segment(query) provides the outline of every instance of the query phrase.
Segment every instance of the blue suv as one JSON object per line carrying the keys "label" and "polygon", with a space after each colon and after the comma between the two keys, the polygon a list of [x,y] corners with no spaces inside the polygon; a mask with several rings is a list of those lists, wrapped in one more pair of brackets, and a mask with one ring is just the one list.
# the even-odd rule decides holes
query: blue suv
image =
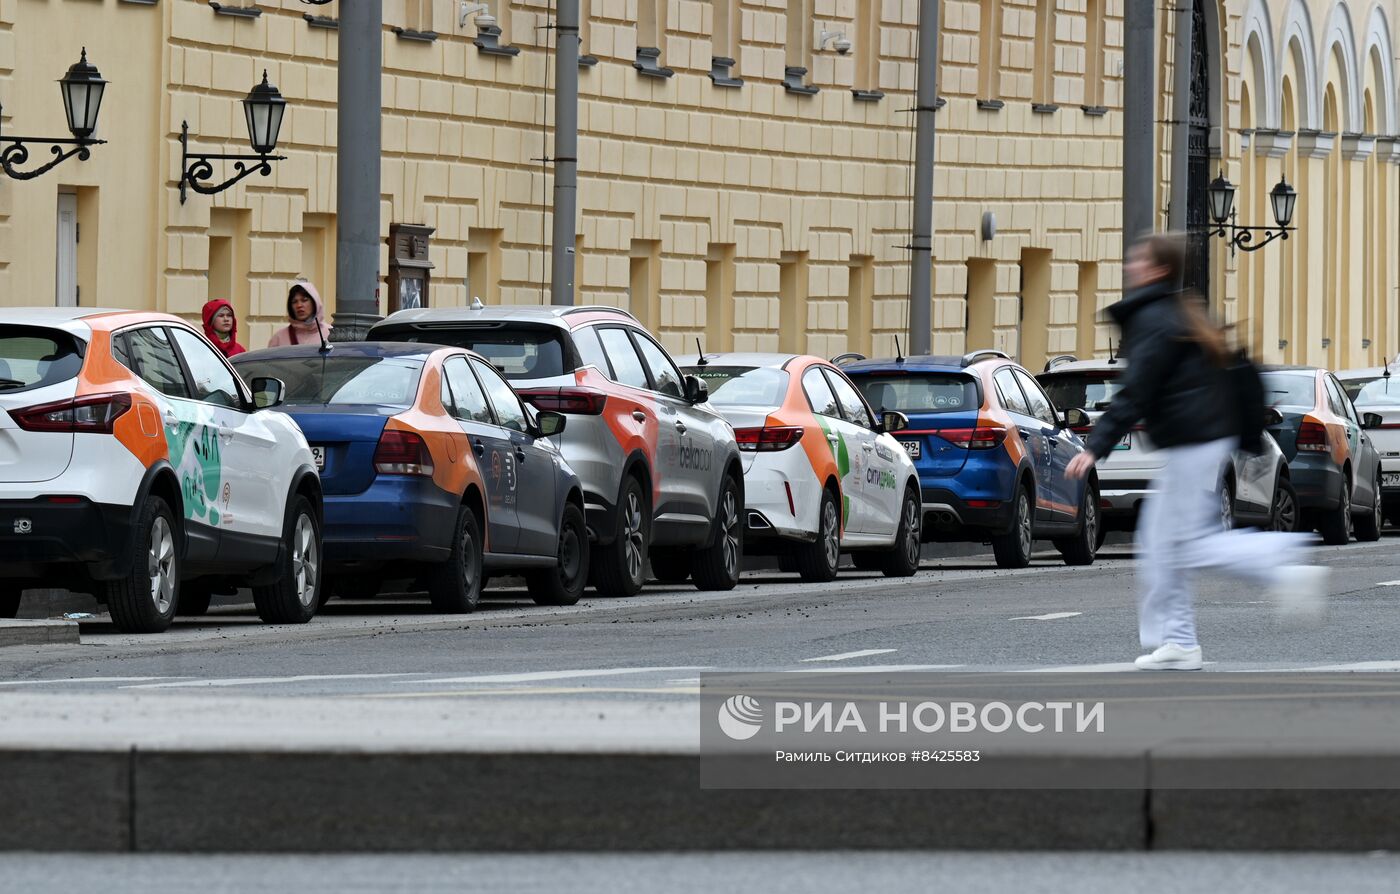
{"label": "blue suv", "polygon": [[1000,351],[981,351],[962,356],[921,356],[876,360],[856,359],[841,366],[873,408],[905,413],[910,426],[896,435],[914,463],[921,481],[924,541],[990,541],[1000,568],[1027,567],[1035,539],[1050,539],[1069,565],[1091,565],[1098,545],[1099,499],[1097,477],[1071,481],[1064,472],[1071,459],[1086,448],[1072,428],[1086,426],[1089,418],[1080,407],[1059,412],[1032,375]]}

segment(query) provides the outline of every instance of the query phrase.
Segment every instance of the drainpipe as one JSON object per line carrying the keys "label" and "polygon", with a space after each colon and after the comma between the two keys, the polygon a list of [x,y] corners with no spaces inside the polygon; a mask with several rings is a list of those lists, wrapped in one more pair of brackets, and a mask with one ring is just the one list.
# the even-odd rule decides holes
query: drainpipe
{"label": "drainpipe", "polygon": [[570,305],[574,303],[577,183],[579,17],[579,0],[559,0],[556,24],[556,72],[554,160],[554,185],[551,298],[552,305]]}
{"label": "drainpipe", "polygon": [[931,252],[935,150],[935,106],[937,99],[937,51],[939,27],[939,0],[923,0],[919,19],[918,38],[918,66],[916,104],[915,168],[912,223],[909,320],[909,353],[914,356],[931,352],[931,313],[932,309]]}

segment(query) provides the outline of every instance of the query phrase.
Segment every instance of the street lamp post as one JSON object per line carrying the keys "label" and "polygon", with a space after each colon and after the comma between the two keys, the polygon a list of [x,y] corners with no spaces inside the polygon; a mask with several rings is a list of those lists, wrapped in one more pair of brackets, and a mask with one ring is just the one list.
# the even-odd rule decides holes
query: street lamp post
{"label": "street lamp post", "polygon": [[[284,160],[285,156],[271,154],[275,149],[287,103],[276,87],[270,84],[265,69],[262,81],[254,87],[243,101],[250,143],[255,155],[190,152],[188,140],[188,122],[182,121],[181,139],[182,151],[182,174],[179,186],[181,204],[186,201],[188,188],[205,195],[221,192],[256,172],[267,177],[271,172],[270,162]],[[209,182],[213,176],[213,164],[215,160],[234,160],[235,175],[219,183]]]}
{"label": "street lamp post", "polygon": [[[1283,178],[1271,189],[1270,198],[1276,226],[1241,226],[1236,223],[1238,211],[1234,206],[1235,187],[1223,174],[1223,170],[1207,187],[1209,209],[1214,225],[1207,235],[1227,238],[1233,255],[1236,249],[1249,252],[1258,250],[1276,239],[1287,239],[1289,233],[1296,228],[1291,226],[1297,200],[1297,191]],[[1255,233],[1263,235],[1256,243]]]}
{"label": "street lamp post", "polygon": [[[6,175],[19,180],[34,179],[75,154],[81,161],[90,158],[90,147],[107,141],[93,138],[107,81],[102,78],[97,68],[87,61],[85,46],[79,61],[70,67],[64,77],[59,81],[69,130],[73,139],[44,137],[0,136],[0,166]],[[47,163],[30,171],[18,170],[29,158],[28,142],[42,142],[51,144],[50,150],[55,157]],[[65,151],[64,146],[73,147]]]}

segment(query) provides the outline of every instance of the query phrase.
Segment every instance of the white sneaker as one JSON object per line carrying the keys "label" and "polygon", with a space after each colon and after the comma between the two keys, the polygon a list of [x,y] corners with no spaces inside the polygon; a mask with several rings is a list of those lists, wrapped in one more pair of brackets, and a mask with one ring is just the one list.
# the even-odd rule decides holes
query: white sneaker
{"label": "white sneaker", "polygon": [[1138,657],[1135,661],[1137,668],[1145,670],[1199,670],[1203,667],[1202,650],[1199,645],[1189,648],[1170,642],[1161,646],[1149,654]]}
{"label": "white sneaker", "polygon": [[1327,585],[1332,571],[1326,566],[1287,565],[1279,567],[1277,581],[1272,588],[1277,616],[1282,623],[1300,626],[1313,625],[1321,622],[1326,606]]}

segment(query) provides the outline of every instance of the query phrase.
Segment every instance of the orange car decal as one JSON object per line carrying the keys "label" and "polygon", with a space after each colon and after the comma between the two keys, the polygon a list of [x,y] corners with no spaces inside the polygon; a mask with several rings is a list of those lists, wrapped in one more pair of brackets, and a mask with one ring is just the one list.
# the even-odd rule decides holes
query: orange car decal
{"label": "orange car decal", "polygon": [[788,389],[781,406],[766,418],[765,425],[802,426],[803,432],[800,444],[820,485],[824,486],[828,479],[835,479],[843,510],[841,519],[843,532],[850,509],[848,496],[844,493],[842,468],[837,454],[828,438],[828,433],[820,418],[812,409],[802,385],[802,376],[814,365],[825,365],[817,357],[797,357],[787,362],[783,369],[789,373]]}
{"label": "orange car decal", "polygon": [[[78,377],[77,396],[114,392],[128,393],[133,407],[116,420],[113,426],[114,437],[147,469],[158,462],[169,458],[169,447],[163,434],[160,409],[147,393],[145,384],[112,356],[111,329],[93,329],[93,337]],[[121,322],[128,322],[124,315]]]}
{"label": "orange car decal", "polygon": [[[605,422],[618,444],[624,458],[639,450],[646,457],[652,481],[652,505],[656,506],[660,502],[662,477],[665,473],[659,455],[659,404],[648,392],[612,382],[591,366],[575,371],[575,380],[579,386],[592,388],[607,393],[608,397],[603,413]],[[645,417],[639,421],[633,413],[640,413]]]}

